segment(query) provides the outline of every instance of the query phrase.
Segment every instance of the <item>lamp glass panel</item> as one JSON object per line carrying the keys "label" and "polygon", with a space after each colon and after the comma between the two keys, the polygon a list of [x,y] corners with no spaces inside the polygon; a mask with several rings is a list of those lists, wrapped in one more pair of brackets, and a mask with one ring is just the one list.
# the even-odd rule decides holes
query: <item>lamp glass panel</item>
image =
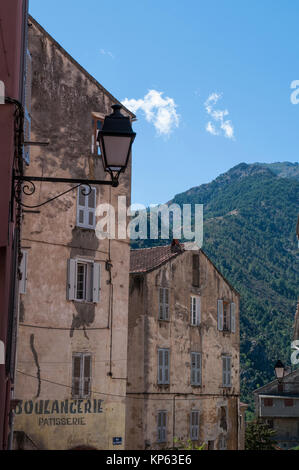
{"label": "lamp glass panel", "polygon": [[108,168],[114,167],[117,168],[123,168],[126,164],[131,142],[131,137],[121,136],[123,137],[117,136],[103,136],[106,154],[106,163]]}

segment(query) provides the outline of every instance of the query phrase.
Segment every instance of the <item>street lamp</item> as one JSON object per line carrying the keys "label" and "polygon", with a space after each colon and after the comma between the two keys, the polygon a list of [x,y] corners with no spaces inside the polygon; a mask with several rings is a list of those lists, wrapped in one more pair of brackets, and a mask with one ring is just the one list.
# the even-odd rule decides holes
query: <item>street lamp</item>
{"label": "street lamp", "polygon": [[285,367],[283,363],[279,360],[278,360],[274,368],[276,377],[278,380],[278,382],[281,382],[285,374]]}
{"label": "street lamp", "polygon": [[117,104],[112,106],[113,112],[105,118],[102,130],[99,131],[98,140],[101,148],[104,170],[111,174],[112,184],[113,186],[117,186],[120,173],[124,171],[127,167],[132,145],[136,136],[132,129],[130,118],[125,116],[121,112],[121,105]]}

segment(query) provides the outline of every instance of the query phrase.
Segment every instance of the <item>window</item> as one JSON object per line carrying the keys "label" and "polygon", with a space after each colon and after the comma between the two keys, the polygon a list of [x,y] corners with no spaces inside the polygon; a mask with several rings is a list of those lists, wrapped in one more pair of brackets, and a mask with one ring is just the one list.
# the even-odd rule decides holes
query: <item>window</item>
{"label": "window", "polygon": [[167,412],[165,411],[159,411],[158,414],[158,424],[157,441],[160,443],[166,442],[167,421]]}
{"label": "window", "polygon": [[200,325],[201,319],[201,297],[191,296],[190,303],[191,324],[192,326],[196,326]]}
{"label": "window", "polygon": [[195,287],[199,287],[200,283],[200,274],[199,259],[199,255],[197,254],[198,255],[193,255],[192,260],[192,265],[193,263],[192,270],[192,285]]}
{"label": "window", "polygon": [[201,384],[201,353],[195,352],[191,352],[191,385],[196,386],[200,386]]}
{"label": "window", "polygon": [[20,269],[20,275],[21,277],[19,281],[19,292],[20,294],[24,294],[26,293],[27,275],[27,264],[28,252],[25,250],[21,250],[22,254],[22,259],[21,261],[19,271]]}
{"label": "window", "polygon": [[104,117],[100,118],[100,117],[93,116],[92,123],[92,130],[93,128],[92,136],[91,153],[97,155],[101,156],[101,149],[98,140],[97,141],[99,132],[102,128],[104,120]]}
{"label": "window", "polygon": [[77,206],[77,226],[83,228],[95,229],[95,225],[96,217],[95,219],[96,205],[96,188],[91,188],[91,192],[89,186],[83,185],[78,187]]}
{"label": "window", "polygon": [[68,262],[68,283],[67,288],[68,296],[68,300],[91,302],[98,303],[100,298],[100,264],[95,262],[78,259],[70,259]]}
{"label": "window", "polygon": [[229,356],[222,356],[223,372],[223,387],[231,387],[231,357]]}
{"label": "window", "polygon": [[169,384],[169,353],[170,355],[169,349],[159,349],[158,352],[158,384]]}
{"label": "window", "polygon": [[169,320],[169,289],[167,288],[159,288],[159,320]]}
{"label": "window", "polygon": [[220,411],[220,427],[225,431],[227,431],[227,407],[225,406],[221,406]]}
{"label": "window", "polygon": [[271,398],[264,398],[264,406],[267,407],[272,407],[273,405],[273,399]]}
{"label": "window", "polygon": [[292,399],[284,399],[284,406],[287,407],[293,407],[294,405],[294,400]]}
{"label": "window", "polygon": [[219,450],[227,450],[227,441],[225,437],[221,437],[219,440]]}
{"label": "window", "polygon": [[214,450],[214,440],[209,440],[208,443],[208,450]]}
{"label": "window", "polygon": [[199,438],[199,423],[200,415],[199,411],[191,411],[190,420],[190,439],[193,441],[197,441]]}
{"label": "window", "polygon": [[226,302],[222,300],[218,300],[217,304],[218,330],[221,331],[230,331],[235,334],[236,328],[236,308],[235,303],[231,302],[233,303]]}
{"label": "window", "polygon": [[72,384],[72,396],[75,398],[89,398],[91,391],[91,355],[88,353],[77,353],[73,355],[73,361]]}

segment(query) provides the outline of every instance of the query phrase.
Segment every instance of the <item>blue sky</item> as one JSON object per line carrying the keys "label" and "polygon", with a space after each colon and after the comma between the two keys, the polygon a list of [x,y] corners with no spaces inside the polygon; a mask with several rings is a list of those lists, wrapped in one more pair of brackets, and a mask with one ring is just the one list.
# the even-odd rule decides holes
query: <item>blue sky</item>
{"label": "blue sky", "polygon": [[209,182],[238,163],[288,161],[297,162],[299,149],[299,106],[291,103],[291,82],[299,79],[299,32],[298,27],[299,3],[289,0],[170,0],[115,0],[111,2],[96,0],[75,1],[67,0],[53,0],[49,2],[30,0],[30,13],[68,52],[117,98],[135,109],[139,121],[133,125],[137,135],[133,153],[133,202],[147,205],[166,202],[175,195],[197,185]]}

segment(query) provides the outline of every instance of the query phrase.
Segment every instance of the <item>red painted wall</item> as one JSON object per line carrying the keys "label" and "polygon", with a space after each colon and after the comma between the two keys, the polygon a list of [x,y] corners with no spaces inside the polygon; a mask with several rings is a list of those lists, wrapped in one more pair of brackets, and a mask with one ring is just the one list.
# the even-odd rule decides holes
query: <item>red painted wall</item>
{"label": "red painted wall", "polygon": [[[15,253],[13,249],[13,240],[18,229],[15,224],[14,215],[10,221],[10,211],[12,180],[12,175],[14,164],[14,116],[15,106],[10,104],[4,105],[0,103],[0,339],[6,347],[10,310],[10,303],[11,291],[15,283],[11,276],[12,266],[15,261]],[[0,81],[4,81],[5,89],[5,96],[22,102],[24,68],[23,70],[27,8],[27,0],[1,0],[0,5]],[[6,370],[5,365],[0,365],[0,449],[7,448],[8,416],[10,405],[10,380],[13,375],[13,371]]]}

